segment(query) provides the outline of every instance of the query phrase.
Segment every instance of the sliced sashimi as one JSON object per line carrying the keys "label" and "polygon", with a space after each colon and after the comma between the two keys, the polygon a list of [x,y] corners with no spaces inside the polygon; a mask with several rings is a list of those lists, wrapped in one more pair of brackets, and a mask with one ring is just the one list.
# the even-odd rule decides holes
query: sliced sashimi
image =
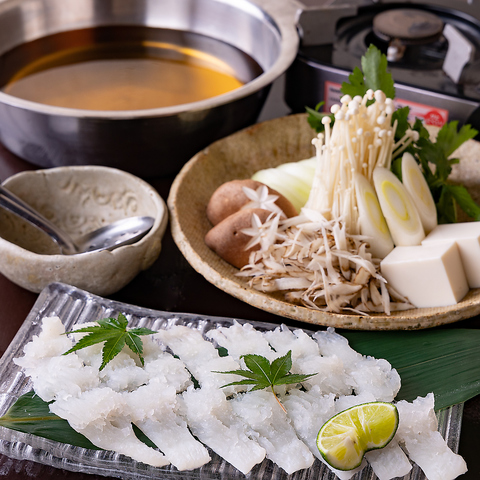
{"label": "sliced sashimi", "polygon": [[123,397],[129,408],[131,420],[159,449],[172,464],[179,470],[189,470],[198,468],[210,461],[210,456],[206,448],[197,440],[193,436],[188,428],[186,420],[181,414],[175,385],[165,383],[162,378],[154,378],[147,384],[131,392],[124,393]]}
{"label": "sliced sashimi", "polygon": [[230,402],[233,410],[250,428],[260,444],[266,451],[266,456],[289,474],[302,469],[308,468],[313,464],[314,458],[309,448],[300,440],[286,415],[272,393],[264,390],[257,390],[236,397]]}
{"label": "sliced sashimi", "polygon": [[170,461],[160,452],[147,446],[138,439],[133,430],[129,409],[121,394],[107,387],[103,387],[82,392],[80,396],[67,399],[58,399],[50,405],[50,410],[55,414],[68,421],[72,428],[86,437],[96,446],[106,450],[111,450],[125,455],[137,461],[158,467],[168,465]]}
{"label": "sliced sashimi", "polygon": [[188,424],[192,432],[199,440],[240,471],[246,474],[257,464],[263,461],[265,457],[265,450],[255,441],[247,436],[244,422],[233,411],[230,403],[219,389],[203,388],[196,389],[190,387],[182,394]]}
{"label": "sliced sashimi", "polygon": [[207,337],[213,340],[219,345],[223,347],[227,350],[229,355],[233,357],[236,361],[240,361],[240,356],[250,354],[262,355],[270,361],[279,356],[278,352],[275,352],[270,346],[267,340],[261,331],[257,330],[249,323],[240,324],[236,320],[231,327],[221,327],[210,330],[206,333]]}

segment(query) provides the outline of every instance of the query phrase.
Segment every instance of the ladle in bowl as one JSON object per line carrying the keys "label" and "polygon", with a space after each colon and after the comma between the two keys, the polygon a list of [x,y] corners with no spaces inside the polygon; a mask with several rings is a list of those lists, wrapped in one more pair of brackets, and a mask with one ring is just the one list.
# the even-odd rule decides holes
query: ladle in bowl
{"label": "ladle in bowl", "polygon": [[68,234],[48,220],[26,203],[7,189],[0,185],[0,206],[22,218],[51,237],[60,248],[63,254],[68,255],[104,250],[112,250],[121,246],[134,243],[147,234],[154,224],[154,218],[147,216],[140,216],[124,218],[79,237],[74,241]]}

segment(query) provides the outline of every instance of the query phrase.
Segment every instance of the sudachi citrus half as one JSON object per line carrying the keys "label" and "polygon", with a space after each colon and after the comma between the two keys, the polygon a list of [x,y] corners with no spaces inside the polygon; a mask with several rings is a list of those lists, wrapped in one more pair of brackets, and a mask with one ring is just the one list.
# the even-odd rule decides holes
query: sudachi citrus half
{"label": "sudachi citrus half", "polygon": [[391,441],[397,429],[399,418],[397,408],[392,403],[378,402],[371,402],[352,407],[339,413],[327,421],[320,430],[317,437],[317,447],[328,464],[339,470],[352,470],[361,464],[364,454],[371,450],[385,447]]}

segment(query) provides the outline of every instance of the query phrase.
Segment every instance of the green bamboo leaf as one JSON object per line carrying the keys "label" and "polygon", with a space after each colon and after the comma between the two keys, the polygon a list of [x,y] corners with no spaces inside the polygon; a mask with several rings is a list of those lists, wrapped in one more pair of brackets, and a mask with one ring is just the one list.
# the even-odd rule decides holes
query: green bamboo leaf
{"label": "green bamboo leaf", "polygon": [[[42,400],[33,390],[19,397],[15,403],[0,420],[0,426],[24,433],[27,433],[58,442],[68,444],[79,447],[96,450],[103,450],[93,444],[84,436],[73,429],[67,421],[50,412],[49,407],[49,403]],[[133,430],[138,439],[151,448],[158,448],[136,425],[132,424]]]}
{"label": "green bamboo leaf", "polygon": [[21,396],[0,420],[0,426],[8,428],[17,431],[34,435],[51,440],[80,447],[99,450],[99,448],[95,446],[87,439],[72,428],[67,421],[50,412],[49,407],[47,402],[45,402],[32,391]]}
{"label": "green bamboo leaf", "polygon": [[417,396],[424,396],[430,392],[435,393],[435,409],[439,410],[455,404],[464,402],[480,394],[480,330],[468,329],[437,329],[433,330],[374,332],[341,332],[347,338],[352,348],[363,354],[388,360],[398,372],[402,381],[402,386],[397,396],[397,400],[413,401]]}

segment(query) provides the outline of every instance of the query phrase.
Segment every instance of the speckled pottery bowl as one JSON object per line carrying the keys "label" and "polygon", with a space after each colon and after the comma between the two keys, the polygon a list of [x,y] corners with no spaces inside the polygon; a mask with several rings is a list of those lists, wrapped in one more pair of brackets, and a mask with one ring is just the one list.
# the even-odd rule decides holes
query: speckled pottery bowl
{"label": "speckled pottery bowl", "polygon": [[[206,246],[204,238],[211,225],[206,216],[206,206],[213,192],[222,184],[231,180],[249,178],[258,170],[308,158],[316,153],[310,140],[316,135],[307,122],[307,114],[297,114],[275,119],[255,125],[216,142],[197,154],[184,166],[171,187],[168,201],[173,239],[189,263],[212,284],[233,296],[251,305],[277,315],[308,323],[337,328],[368,330],[408,330],[429,328],[454,322],[480,314],[480,289],[472,289],[459,303],[447,307],[421,308],[393,312],[389,315],[377,313],[368,315],[324,312],[287,302],[281,293],[267,293],[250,288],[244,278],[237,276],[238,269],[227,263]],[[461,159],[460,164],[453,165],[452,182],[464,184],[476,201],[480,203],[480,142],[469,140],[453,154]],[[431,134],[435,136],[438,129],[431,129]]]}
{"label": "speckled pottery bowl", "polygon": [[20,173],[7,179],[3,185],[69,234],[74,239],[91,231],[125,217],[147,215],[156,218],[153,227],[144,237],[134,244],[119,247],[111,251],[101,251],[70,255],[62,255],[58,246],[45,234],[6,210],[0,208],[0,272],[13,282],[30,291],[39,292],[50,282],[64,282],[99,295],[112,294],[126,285],[141,271],[149,268],[158,257],[161,249],[161,241],[167,225],[168,215],[165,203],[153,187],[144,181],[128,173],[110,167],[92,166],[72,166],[25,172]]}

